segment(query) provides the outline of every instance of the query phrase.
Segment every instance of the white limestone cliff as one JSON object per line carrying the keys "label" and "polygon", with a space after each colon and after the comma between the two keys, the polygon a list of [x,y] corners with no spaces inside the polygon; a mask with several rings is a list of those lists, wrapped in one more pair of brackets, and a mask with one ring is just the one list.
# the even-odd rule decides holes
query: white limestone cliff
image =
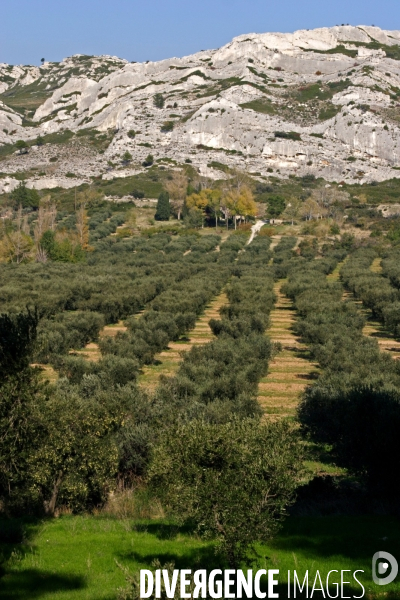
{"label": "white limestone cliff", "polygon": [[[111,142],[104,154],[78,152],[78,144],[58,160],[51,180],[64,187],[92,176],[110,177],[110,163],[116,164],[127,149],[133,156],[132,165],[112,167],[113,177],[140,171],[143,159],[151,151],[155,158],[168,158],[181,163],[189,158],[198,171],[210,177],[223,177],[222,172],[209,165],[214,162],[264,175],[272,171],[278,177],[311,173],[329,180],[354,182],[389,179],[400,174],[400,31],[384,31],[376,27],[362,26],[338,26],[285,33],[243,34],[217,50],[202,51],[190,56],[145,63],[132,63],[110,56],[97,57],[73,56],[59,63],[45,63],[42,68],[0,65],[0,144],[13,144],[19,139],[33,140],[40,134],[94,130],[109,135]],[[43,166],[50,158],[51,150],[41,148],[23,157],[15,155],[2,161],[0,172],[9,173]],[[24,112],[12,102],[14,91],[20,93],[26,87],[26,94],[42,98],[34,113]],[[165,99],[164,108],[156,108],[152,99],[160,92]],[[37,177],[29,185],[43,188],[52,182]],[[169,121],[173,121],[173,131],[162,132],[162,125]]]}

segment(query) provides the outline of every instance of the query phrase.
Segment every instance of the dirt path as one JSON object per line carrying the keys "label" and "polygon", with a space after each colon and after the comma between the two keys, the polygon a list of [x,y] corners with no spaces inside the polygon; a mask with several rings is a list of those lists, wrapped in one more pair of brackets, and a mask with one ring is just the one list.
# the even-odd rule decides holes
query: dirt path
{"label": "dirt path", "polygon": [[178,370],[181,360],[181,352],[187,352],[195,345],[205,344],[213,340],[214,336],[208,324],[210,319],[215,318],[220,318],[219,309],[228,303],[226,294],[223,292],[213,300],[205,310],[201,317],[197,321],[195,327],[186,336],[177,342],[170,342],[167,349],[155,356],[154,364],[143,367],[142,372],[138,380],[139,384],[148,389],[154,389],[158,384],[161,375],[171,376]]}
{"label": "dirt path", "polygon": [[274,417],[293,416],[297,407],[301,393],[310,382],[317,377],[318,369],[316,363],[311,362],[307,348],[300,342],[291,329],[295,318],[295,312],[291,301],[284,296],[281,291],[282,281],[278,281],[274,286],[274,290],[277,297],[277,301],[270,315],[270,326],[267,332],[274,342],[281,342],[282,350],[270,363],[267,376],[262,379],[259,385],[258,400],[267,414]]}
{"label": "dirt path", "polygon": [[258,233],[265,223],[263,220],[257,220],[255,224],[251,227],[251,234],[248,240],[246,245],[249,245],[253,240],[257,233]]}
{"label": "dirt path", "polygon": [[271,236],[271,241],[270,248],[268,249],[272,250],[276,247],[281,240],[282,236],[283,235],[278,234],[276,235]]}
{"label": "dirt path", "polygon": [[340,271],[344,263],[345,263],[347,259],[346,257],[343,261],[339,262],[335,268],[331,273],[327,275],[327,280],[332,282],[333,281],[339,281],[340,277]]}

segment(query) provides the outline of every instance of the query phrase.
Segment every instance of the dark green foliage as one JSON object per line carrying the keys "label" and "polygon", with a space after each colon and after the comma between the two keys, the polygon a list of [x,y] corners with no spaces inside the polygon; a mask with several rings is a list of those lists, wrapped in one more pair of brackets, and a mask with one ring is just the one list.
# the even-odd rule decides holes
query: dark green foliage
{"label": "dark green foliage", "polygon": [[145,193],[142,191],[135,188],[135,189],[132,190],[131,195],[136,199],[141,199],[145,197]]}
{"label": "dark green foliage", "polygon": [[118,213],[112,214],[110,207],[105,210],[97,211],[91,213],[91,217],[89,222],[90,238],[91,243],[107,237],[111,234],[116,232],[118,226],[122,225],[125,221],[125,217],[124,213]]}
{"label": "dark green foliage", "polygon": [[318,117],[321,120],[327,120],[332,118],[336,116],[340,111],[340,107],[336,106],[333,104],[328,103],[322,110],[320,110]]}
{"label": "dark green foliage", "polygon": [[283,212],[285,208],[286,204],[284,198],[278,195],[269,195],[267,200],[268,208],[267,212],[267,216],[271,218],[276,218],[280,216]]}
{"label": "dark green foliage", "polygon": [[364,478],[375,494],[386,494],[397,497],[400,491],[400,484],[393,474],[397,471],[400,458],[400,437],[398,433],[400,426],[400,397],[397,390],[378,390],[371,387],[358,386],[347,390],[342,390],[320,385],[308,389],[299,409],[299,418],[305,432],[311,435],[314,441],[332,446],[332,458],[339,465]]}
{"label": "dark green foliage", "polygon": [[[29,472],[29,454],[35,446],[40,445],[43,438],[38,407],[45,401],[44,388],[39,382],[37,373],[26,364],[22,364],[20,370],[15,371],[15,360],[8,371],[8,364],[2,365],[0,381],[0,435],[1,439],[0,452],[0,499],[4,508],[11,510],[35,506],[35,500],[26,493],[27,480]],[[31,341],[29,337],[35,334],[31,323],[24,323],[22,327],[24,335],[27,339],[28,345],[21,344],[21,350],[24,357],[28,358]],[[9,322],[10,330],[6,337],[10,337],[15,329],[14,324]],[[2,329],[8,325],[3,320]],[[19,317],[20,322],[25,318]]]}
{"label": "dark green foliage", "polygon": [[280,131],[275,131],[274,134],[276,138],[281,138],[293,140],[297,141],[301,140],[301,138],[300,133],[291,131],[290,132]]}
{"label": "dark green foliage", "polygon": [[82,249],[79,244],[74,244],[70,239],[66,238],[58,242],[55,237],[55,233],[49,229],[43,235],[40,241],[40,244],[49,259],[54,261],[61,262],[74,263],[84,261],[86,257],[85,253]]}
{"label": "dark green foliage", "polygon": [[17,374],[29,367],[29,359],[32,353],[36,337],[38,318],[37,314],[28,310],[26,313],[22,313],[12,316],[5,314],[0,315],[0,381],[11,375]]}
{"label": "dark green foliage", "polygon": [[165,121],[162,125],[160,130],[164,133],[173,131],[174,127],[174,122],[172,121]]}
{"label": "dark green foliage", "polygon": [[311,259],[316,257],[318,250],[318,243],[316,238],[306,238],[299,243],[299,249],[300,255],[308,259]]}
{"label": "dark green foliage", "polygon": [[161,109],[164,107],[165,101],[164,96],[160,93],[158,93],[153,96],[153,103],[155,107]]}
{"label": "dark green foliage", "polygon": [[[0,301],[15,313],[29,301],[38,305],[39,322],[37,344],[30,346],[24,364],[35,361],[50,362],[61,378],[52,388],[40,386],[33,370],[25,369],[28,383],[7,391],[7,406],[23,407],[19,429],[13,430],[0,464],[17,463],[20,475],[10,471],[1,487],[8,490],[12,478],[12,497],[4,491],[0,499],[12,510],[44,510],[51,514],[57,504],[62,503],[78,511],[103,503],[117,475],[127,481],[146,474],[151,455],[164,431],[177,423],[200,419],[218,427],[231,421],[251,417],[256,431],[261,411],[256,398],[258,380],[266,374],[269,361],[276,349],[265,335],[269,313],[274,302],[272,268],[268,266],[271,256],[269,238],[259,237],[246,247],[247,234],[232,235],[224,244],[216,235],[201,236],[188,232],[178,236],[155,232],[151,235],[122,240],[113,237],[98,238],[85,263],[78,265],[49,261],[45,264],[0,265]],[[230,305],[221,311],[221,318],[210,323],[217,339],[187,353],[174,378],[162,380],[154,395],[147,397],[137,390],[135,382],[142,366],[153,362],[155,354],[166,348],[171,339],[177,341],[191,329],[206,306],[225,286]],[[92,362],[69,352],[97,339],[104,323],[116,322],[122,318],[129,329],[112,337],[100,337],[101,360]],[[103,227],[114,226],[124,220],[123,214],[102,206],[90,208],[89,230],[93,236]],[[55,253],[59,235],[49,234],[42,240],[49,254]],[[288,499],[286,483],[276,503],[282,507]],[[8,407],[4,412],[6,421],[11,414]],[[63,214],[61,221],[65,225],[69,216]],[[15,445],[16,433],[23,444]]]}
{"label": "dark green foliage", "polygon": [[128,151],[127,151],[123,154],[122,159],[122,161],[124,164],[128,164],[132,159],[132,154]]}
{"label": "dark green foliage", "polygon": [[171,428],[165,432],[155,450],[150,470],[150,483],[181,522],[190,521],[196,525],[200,534],[218,540],[218,548],[226,558],[231,568],[238,568],[257,541],[264,541],[274,535],[287,512],[287,507],[292,503],[302,468],[300,445],[294,427],[286,422],[263,424],[251,419],[235,419],[228,423],[220,425],[196,421]]}
{"label": "dark green foliage", "polygon": [[198,268],[194,267],[192,273],[187,269],[182,271],[177,282],[170,282],[170,286],[151,302],[150,309],[146,311],[140,319],[131,318],[127,322],[130,331],[118,335],[116,339],[104,338],[99,343],[103,353],[134,358],[141,364],[151,364],[155,354],[167,347],[169,341],[176,340],[188,330],[195,326],[196,317],[202,310],[211,297],[216,294],[228,274],[222,270],[218,274],[216,265],[212,264],[208,267]]}
{"label": "dark green foliage", "polygon": [[[392,332],[395,336],[400,336],[400,294],[399,290],[392,286],[386,278],[379,274],[371,272],[370,267],[373,260],[377,254],[371,249],[360,249],[353,254],[341,270],[342,279],[346,287],[362,300],[363,304],[372,311],[373,316],[377,318],[383,322],[388,330]],[[388,261],[385,265],[391,264]]]}
{"label": "dark green foliage", "polygon": [[226,289],[229,301],[229,305],[221,310],[221,320],[210,320],[210,325],[217,339],[203,346],[195,347],[186,354],[176,375],[162,384],[160,393],[162,397],[169,398],[168,403],[171,407],[176,407],[171,413],[169,418],[174,420],[177,410],[195,417],[217,422],[229,420],[231,414],[238,414],[244,417],[260,415],[260,408],[256,399],[258,381],[266,374],[268,362],[275,350],[269,339],[265,337],[264,332],[268,324],[268,316],[274,302],[273,280],[265,264],[269,259],[269,239],[257,238],[238,259],[236,275]]}
{"label": "dark green foliage", "polygon": [[204,217],[202,211],[196,207],[188,209],[184,217],[184,223],[186,227],[190,228],[198,229],[203,226],[204,222]]}
{"label": "dark green foliage", "polygon": [[112,434],[121,422],[123,406],[110,408],[105,401],[83,400],[72,390],[50,394],[46,385],[40,382],[37,371],[28,366],[36,334],[37,318],[28,312],[11,318],[2,315],[0,321],[1,367],[0,390],[0,502],[8,512],[45,512],[52,515],[59,499],[75,508],[96,504],[103,499],[110,476],[117,471],[118,453]]}
{"label": "dark green foliage", "polygon": [[298,240],[294,237],[290,237],[284,236],[277,245],[274,250],[273,259],[273,265],[274,275],[275,279],[285,278],[291,265],[290,261],[293,257],[293,248]]}
{"label": "dark green foliage", "polygon": [[[315,384],[308,388],[299,409],[299,417],[304,429],[314,442],[332,445],[333,458],[341,465],[346,467],[364,478],[372,491],[388,494],[388,487],[379,480],[379,465],[385,455],[384,448],[396,453],[397,458],[391,457],[398,462],[397,436],[394,432],[397,427],[387,427],[391,418],[396,425],[400,414],[397,395],[393,392],[400,384],[400,367],[387,353],[381,352],[375,339],[364,336],[362,330],[366,320],[353,302],[343,302],[342,297],[343,289],[340,282],[328,282],[325,275],[332,271],[343,253],[330,250],[322,260],[297,262],[295,258],[289,272],[289,279],[282,289],[294,302],[300,317],[293,329],[309,347],[312,358],[319,363],[322,373]],[[343,266],[341,272],[345,281],[350,282],[355,278],[355,288],[362,284],[356,277],[356,268],[351,257]],[[374,254],[363,249],[369,256],[357,258],[360,268],[360,260],[365,258],[369,267]],[[371,287],[367,287],[372,304],[375,292]],[[387,480],[393,489],[392,480]],[[380,459],[375,460],[376,451]],[[377,450],[380,445],[382,452]]]}
{"label": "dark green foliage", "polygon": [[308,51],[315,52],[313,53],[330,54],[342,54],[346,56],[349,56],[353,58],[356,58],[358,54],[358,50],[356,49],[349,49],[342,45],[339,45],[334,48],[332,48],[328,50],[321,50],[311,49],[313,50],[303,49],[303,50]]}
{"label": "dark green foliage", "polygon": [[15,144],[16,148],[19,150],[20,154],[27,153],[28,145],[26,141],[22,140],[18,140]]}
{"label": "dark green foliage", "polygon": [[303,185],[308,185],[312,184],[316,182],[316,178],[315,175],[311,174],[309,174],[302,176],[301,179]]}
{"label": "dark green foliage", "polygon": [[152,166],[154,162],[154,158],[153,155],[149,154],[143,162],[142,165],[146,167]]}
{"label": "dark green foliage", "polygon": [[15,208],[22,206],[22,208],[27,208],[38,209],[39,205],[40,198],[38,192],[34,189],[28,189],[26,186],[24,181],[21,181],[18,187],[12,192],[11,191],[10,197],[14,204]]}
{"label": "dark green foliage", "polygon": [[36,361],[45,363],[50,362],[52,356],[59,354],[65,354],[71,349],[79,349],[84,347],[87,343],[98,340],[99,333],[104,325],[104,316],[98,313],[89,311],[77,311],[75,312],[64,312],[59,314],[53,319],[46,319],[41,321],[38,330],[38,347],[36,357]]}
{"label": "dark green foliage", "polygon": [[157,206],[155,216],[154,218],[158,221],[168,221],[170,217],[170,208],[169,195],[167,191],[162,191],[158,198]]}

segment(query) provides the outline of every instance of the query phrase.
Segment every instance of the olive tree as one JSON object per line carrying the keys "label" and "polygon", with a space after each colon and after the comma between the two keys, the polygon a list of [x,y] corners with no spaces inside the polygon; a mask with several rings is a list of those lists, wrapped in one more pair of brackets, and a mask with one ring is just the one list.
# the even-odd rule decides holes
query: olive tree
{"label": "olive tree", "polygon": [[28,365],[36,340],[37,316],[29,311],[12,317],[5,315],[0,316],[0,502],[10,512],[44,512],[51,515],[55,511],[59,498],[73,508],[85,508],[104,500],[110,480],[116,474],[118,466],[118,452],[115,437],[124,417],[123,408],[117,403],[113,404],[103,397],[83,398],[72,389],[53,391],[41,378],[38,370]]}
{"label": "olive tree", "polygon": [[400,395],[396,389],[378,389],[372,386],[355,386],[350,389],[342,389],[329,385],[317,385],[307,389],[298,411],[303,430],[308,433],[314,442],[332,445],[331,454],[336,463],[363,478],[371,491],[391,496],[398,496],[400,488],[396,474],[400,456],[400,439],[398,434],[400,426]]}
{"label": "olive tree", "polygon": [[180,522],[194,522],[201,536],[217,538],[218,549],[227,559],[231,567],[237,567],[257,541],[265,541],[275,534],[286,513],[288,505],[292,503],[302,470],[301,449],[295,427],[287,422],[262,424],[256,419],[235,419],[222,425],[196,421],[167,429],[155,449],[149,471],[149,480],[159,497]]}

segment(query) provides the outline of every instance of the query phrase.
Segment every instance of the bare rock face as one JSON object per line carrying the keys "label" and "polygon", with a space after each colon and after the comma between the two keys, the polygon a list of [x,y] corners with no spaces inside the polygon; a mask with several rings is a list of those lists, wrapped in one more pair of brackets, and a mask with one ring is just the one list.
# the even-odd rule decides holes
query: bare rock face
{"label": "bare rock face", "polygon": [[[45,63],[41,68],[0,65],[0,144],[13,144],[20,138],[32,143],[38,136],[63,135],[70,146],[65,152],[58,148],[51,173],[33,178],[29,185],[39,188],[58,185],[66,188],[99,175],[106,179],[139,172],[147,154],[181,163],[189,159],[199,172],[208,177],[223,178],[222,171],[214,168],[216,164],[239,168],[258,175],[272,172],[279,177],[310,174],[332,181],[360,182],[389,179],[400,175],[400,31],[384,31],[376,27],[337,26],[289,33],[246,34],[237,37],[221,49],[200,52],[190,56],[145,63],[131,63],[111,56],[93,57],[77,55],[58,63]],[[41,170],[51,159],[52,149],[40,147],[23,157],[13,155],[2,160],[0,171],[7,174],[30,169]],[[107,138],[107,145],[100,151],[81,151],[78,142],[80,137],[91,134],[99,140]],[[129,165],[124,165],[120,158],[127,150],[133,157]],[[157,107],[155,95],[163,96]]]}

